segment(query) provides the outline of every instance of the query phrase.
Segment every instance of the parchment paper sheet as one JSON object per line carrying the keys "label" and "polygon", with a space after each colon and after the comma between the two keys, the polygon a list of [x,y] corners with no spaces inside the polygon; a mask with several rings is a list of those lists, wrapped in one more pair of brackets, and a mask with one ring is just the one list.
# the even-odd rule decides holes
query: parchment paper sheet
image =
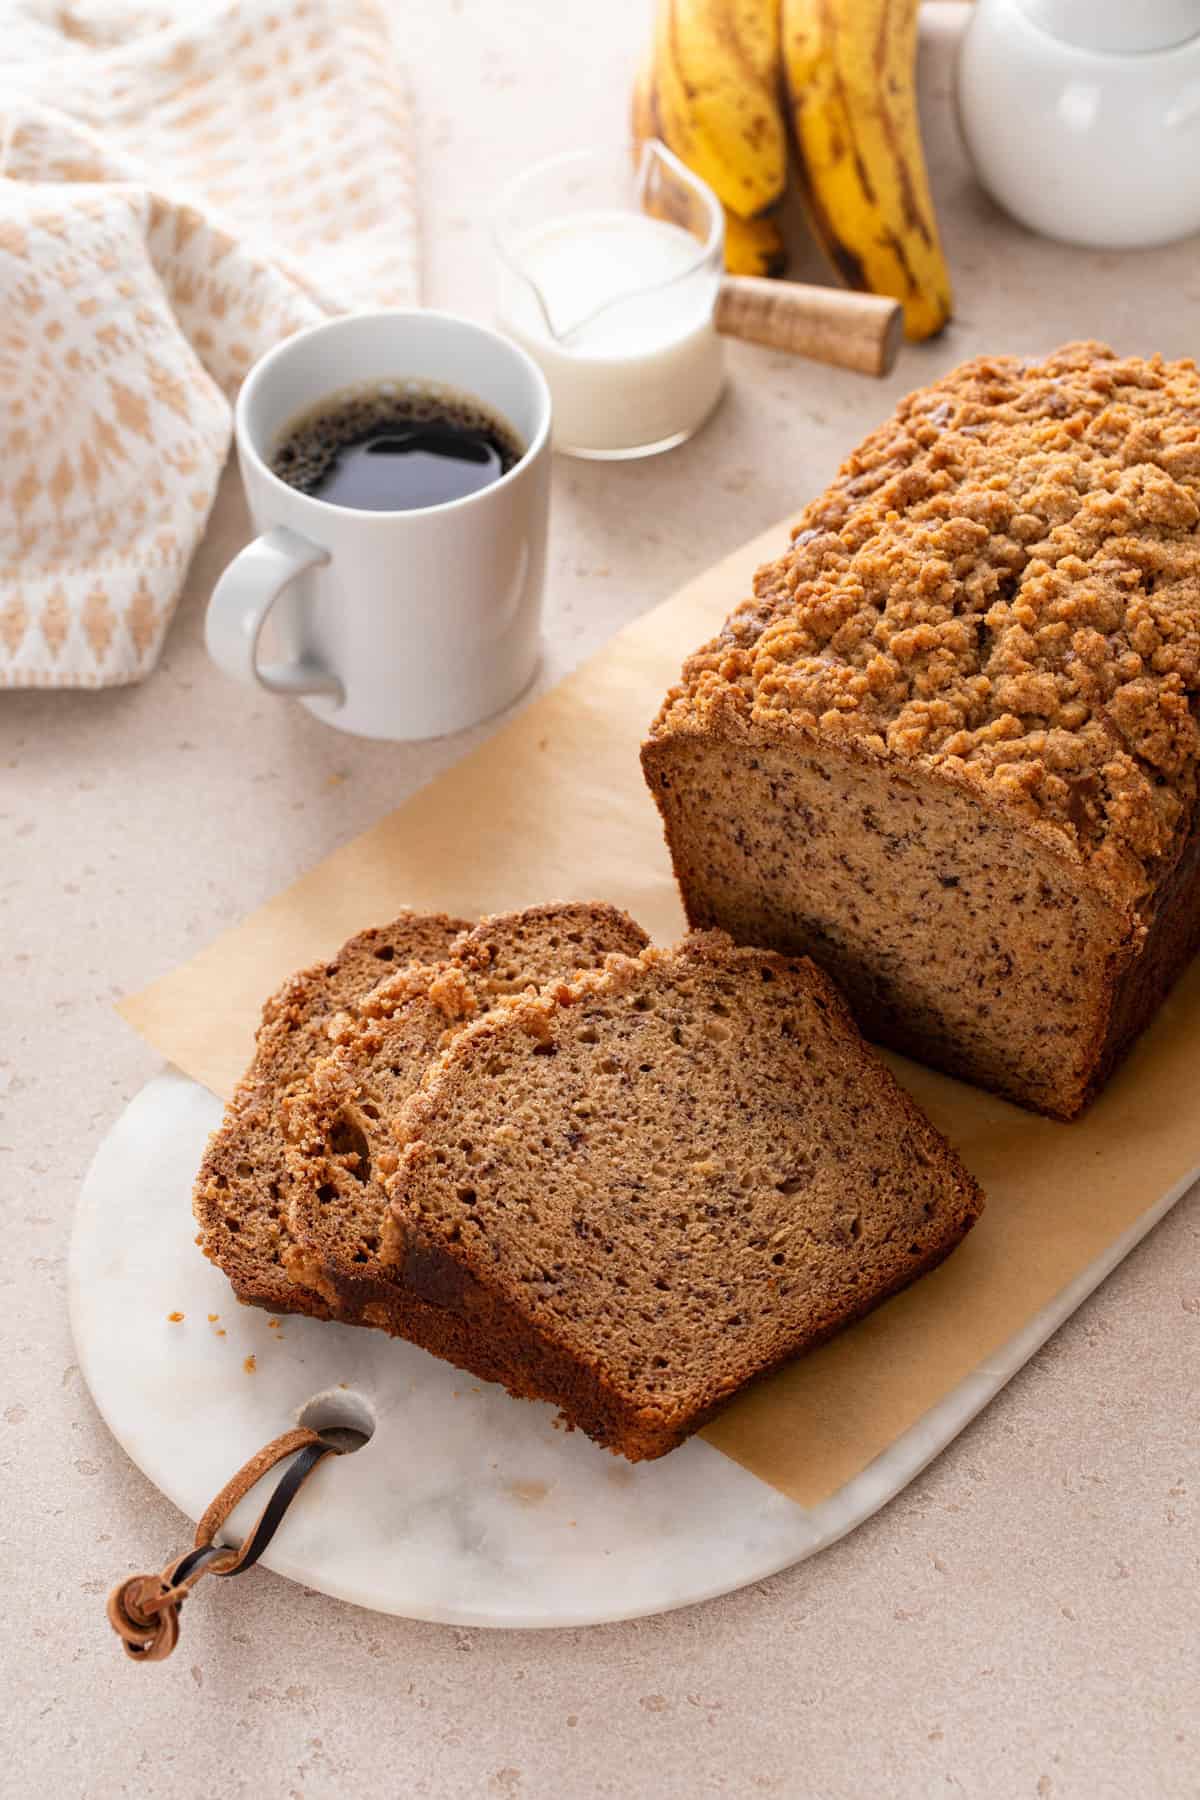
{"label": "parchment paper sheet", "polygon": [[[686,653],[717,629],[731,606],[748,592],[753,569],[787,544],[786,520],[726,559],[616,637],[600,654],[398,810],[328,858],[185,965],[122,1004],[123,1015],[177,1066],[224,1097],[248,1062],[260,1003],[287,973],[327,954],[353,932],[406,906],[472,915],[555,898],[606,898],[629,909],[658,942],[676,938],[684,925],[656,810],[642,780],[636,754],[647,725]],[[888,1058],[898,1076],[962,1153],[989,1196],[984,1219],[944,1266],[839,1338],[741,1397],[704,1433],[722,1451],[804,1505],[817,1504],[854,1476],[1029,1320],[1200,1161],[1200,961],[1183,980],[1127,1064],[1083,1121],[1052,1123],[893,1056]]]}

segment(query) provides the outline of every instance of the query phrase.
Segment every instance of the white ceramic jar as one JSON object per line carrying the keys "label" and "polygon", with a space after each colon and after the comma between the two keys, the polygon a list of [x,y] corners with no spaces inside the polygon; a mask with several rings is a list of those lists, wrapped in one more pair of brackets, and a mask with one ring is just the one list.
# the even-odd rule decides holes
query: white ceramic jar
{"label": "white ceramic jar", "polygon": [[980,181],[996,201],[1023,224],[1044,235],[1077,245],[1121,249],[1166,243],[1200,230],[1200,0],[978,0],[966,29],[958,66],[957,91],[961,130]]}

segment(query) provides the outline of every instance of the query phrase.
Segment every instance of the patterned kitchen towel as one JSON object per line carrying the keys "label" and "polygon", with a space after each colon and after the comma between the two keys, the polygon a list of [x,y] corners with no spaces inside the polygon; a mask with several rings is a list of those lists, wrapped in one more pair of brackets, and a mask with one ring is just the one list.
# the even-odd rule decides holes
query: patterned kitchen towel
{"label": "patterned kitchen towel", "polygon": [[391,61],[386,21],[372,0],[234,0],[138,5],[134,0],[0,1],[0,686],[98,687],[139,681],[154,667],[190,557],[204,528],[232,435],[231,398],[250,363],[284,335],[342,309],[417,302],[418,258],[410,98]]}

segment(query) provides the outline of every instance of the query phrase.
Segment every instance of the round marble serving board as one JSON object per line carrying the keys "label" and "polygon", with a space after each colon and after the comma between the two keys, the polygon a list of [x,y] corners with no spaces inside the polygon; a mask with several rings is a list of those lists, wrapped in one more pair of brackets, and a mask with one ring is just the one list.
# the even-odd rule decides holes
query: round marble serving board
{"label": "round marble serving board", "polygon": [[[373,1416],[375,1433],[356,1454],[326,1460],[296,1501],[262,1562],[281,1574],[366,1608],[463,1626],[566,1627],[642,1616],[704,1600],[762,1579],[832,1543],[892,1498],[960,1431],[1191,1183],[1182,1182],[1023,1331],[846,1486],[816,1508],[803,1509],[698,1439],[657,1462],[631,1466],[557,1426],[552,1407],[521,1402],[381,1333],[245,1308],[195,1246],[189,1194],[206,1138],[221,1118],[221,1105],[207,1089],[170,1070],[140,1092],[101,1144],[84,1183],[72,1243],[69,1286],[72,1324],[83,1374],[107,1424],[139,1468],[194,1521],[240,1463],[291,1424],[314,1396],[325,1396],[323,1423]],[[263,1503],[256,1489],[231,1517],[226,1536],[236,1543]],[[173,1546],[144,1546],[150,1561]]]}

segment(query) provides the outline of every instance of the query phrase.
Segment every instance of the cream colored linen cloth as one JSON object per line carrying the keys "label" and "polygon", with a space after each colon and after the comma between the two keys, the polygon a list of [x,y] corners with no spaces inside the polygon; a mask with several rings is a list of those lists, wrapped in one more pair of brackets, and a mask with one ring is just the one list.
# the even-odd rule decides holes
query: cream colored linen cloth
{"label": "cream colored linen cloth", "polygon": [[139,681],[154,667],[190,557],[204,529],[232,434],[231,400],[249,364],[284,335],[338,310],[417,302],[418,256],[410,97],[392,61],[385,17],[369,0],[226,0],[225,4],[134,5],[129,1],[0,3],[0,686],[99,687]]}

